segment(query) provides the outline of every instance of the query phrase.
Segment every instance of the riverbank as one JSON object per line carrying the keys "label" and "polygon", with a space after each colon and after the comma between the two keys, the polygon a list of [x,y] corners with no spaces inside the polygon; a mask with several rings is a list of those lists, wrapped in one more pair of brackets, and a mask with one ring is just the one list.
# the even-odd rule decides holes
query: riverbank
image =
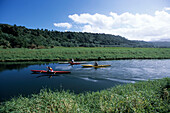
{"label": "riverbank", "polygon": [[95,47],[91,48],[85,47],[54,47],[56,48],[44,49],[34,49],[20,48],[4,49],[0,49],[0,62],[7,62],[26,61],[68,61],[73,58],[74,59],[78,61],[98,60],[111,60],[130,59],[170,59],[170,48],[136,48],[116,47]]}
{"label": "riverbank", "polygon": [[150,81],[152,80],[140,82],[134,84],[130,84],[119,86],[121,85],[105,90],[103,90],[99,92],[88,92],[84,94],[77,94],[77,95],[68,91],[57,91],[45,90],[41,90],[39,94],[33,94],[32,96],[28,97],[23,97],[21,96],[17,98],[14,98],[9,101],[0,104],[0,112],[87,112],[141,112],[167,112],[170,110],[169,107],[169,101],[170,85],[169,87],[170,82],[170,78],[166,78],[157,80]]}

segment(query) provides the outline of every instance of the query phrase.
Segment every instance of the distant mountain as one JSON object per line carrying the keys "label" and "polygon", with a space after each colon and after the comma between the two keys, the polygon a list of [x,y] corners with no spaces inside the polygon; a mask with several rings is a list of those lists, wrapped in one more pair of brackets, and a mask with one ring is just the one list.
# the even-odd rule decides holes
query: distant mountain
{"label": "distant mountain", "polygon": [[153,42],[170,42],[170,38],[165,38],[161,39]]}
{"label": "distant mountain", "polygon": [[148,42],[151,43],[154,47],[163,48],[169,48],[170,46],[170,41],[151,41],[153,42]]}
{"label": "distant mountain", "polygon": [[46,29],[29,29],[23,26],[15,26],[17,25],[12,26],[7,24],[0,24],[0,46],[2,46],[5,48],[16,48],[14,47],[22,48],[20,47],[27,48],[44,48],[57,46],[72,47],[152,47],[154,46],[150,43],[142,41],[134,41],[128,40],[125,38],[121,36],[112,35],[108,34],[88,33],[76,32],[68,32],[50,31]]}

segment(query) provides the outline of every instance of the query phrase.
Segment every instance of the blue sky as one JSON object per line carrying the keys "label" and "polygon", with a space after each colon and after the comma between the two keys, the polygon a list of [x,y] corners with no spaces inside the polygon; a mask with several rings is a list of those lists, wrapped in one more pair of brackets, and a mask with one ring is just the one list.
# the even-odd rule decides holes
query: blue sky
{"label": "blue sky", "polygon": [[[15,24],[35,29],[37,28],[41,29],[41,28],[45,29],[63,31],[73,31],[94,32],[112,34],[124,36],[132,40],[155,40],[166,39],[170,38],[170,34],[165,30],[170,29],[167,25],[169,25],[166,20],[164,20],[169,19],[170,11],[169,6],[170,8],[170,0],[0,0],[0,23],[3,23],[13,25]],[[153,20],[156,24],[160,20],[162,22],[156,25],[160,28],[153,28]],[[159,20],[158,20],[160,16],[165,16],[165,19]],[[158,31],[162,30],[162,33],[153,33]],[[140,26],[146,24],[145,29]],[[152,31],[148,32],[147,28],[148,29],[153,29]],[[136,34],[133,33],[136,32]]]}

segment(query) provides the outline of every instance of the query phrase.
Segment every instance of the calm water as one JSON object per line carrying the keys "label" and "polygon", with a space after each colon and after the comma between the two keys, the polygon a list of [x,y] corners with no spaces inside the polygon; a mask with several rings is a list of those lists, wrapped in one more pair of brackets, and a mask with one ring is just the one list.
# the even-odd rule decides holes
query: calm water
{"label": "calm water", "polygon": [[[61,89],[67,90],[67,89],[76,93],[81,93],[87,91],[95,91],[104,89],[112,87],[116,85],[130,83],[134,83],[138,81],[144,81],[150,79],[157,79],[166,77],[170,77],[170,60],[115,60],[113,61],[98,61],[99,65],[110,64],[112,67],[93,69],[95,68],[84,68],[80,65],[69,66],[69,64],[58,64],[57,62],[49,63],[36,63],[32,64],[28,62],[26,63],[0,63],[0,101],[8,100],[13,97],[21,95],[26,96],[34,93],[38,93],[42,88],[49,88],[53,90],[63,90]],[[55,70],[62,70],[71,71],[71,74],[58,74],[52,77],[44,74],[32,74],[30,70],[32,69],[39,70],[46,70],[46,66],[51,66]],[[87,64],[92,64],[95,62],[91,61]]]}

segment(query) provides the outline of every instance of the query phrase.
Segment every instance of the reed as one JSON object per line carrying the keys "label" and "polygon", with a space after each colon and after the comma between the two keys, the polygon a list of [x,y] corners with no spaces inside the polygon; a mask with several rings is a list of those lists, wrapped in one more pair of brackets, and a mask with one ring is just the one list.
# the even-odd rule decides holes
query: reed
{"label": "reed", "polygon": [[100,91],[94,92],[90,92],[78,94],[75,94],[71,92],[67,91],[53,91],[45,89],[41,90],[39,94],[34,94],[30,97],[23,97],[21,96],[17,98],[14,98],[9,101],[4,102],[0,104],[0,112],[39,112],[75,112],[73,113],[80,112],[85,113],[92,112],[96,113],[101,112],[135,112],[139,113],[144,112],[167,112],[170,110],[169,103],[169,98],[170,88],[169,86],[170,82],[170,78],[163,78],[165,79],[153,80],[152,80],[140,82],[133,84],[121,85],[108,89]]}
{"label": "reed", "polygon": [[52,61],[50,60],[59,61],[67,61],[73,58],[76,60],[105,60],[124,59],[169,59],[170,57],[170,48],[136,48],[116,47],[95,47],[91,48],[83,47],[54,47],[56,48],[44,49],[30,49],[22,48],[4,49],[0,49],[0,61]]}

